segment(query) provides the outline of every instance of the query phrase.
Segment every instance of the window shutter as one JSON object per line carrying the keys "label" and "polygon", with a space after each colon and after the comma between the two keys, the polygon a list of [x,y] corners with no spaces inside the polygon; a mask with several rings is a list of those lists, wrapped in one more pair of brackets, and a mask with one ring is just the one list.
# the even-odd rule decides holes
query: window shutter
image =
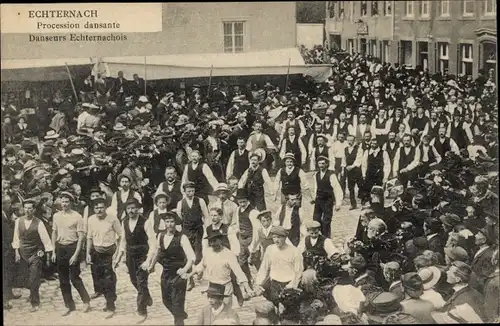
{"label": "window shutter", "polygon": [[457,44],[457,51],[456,60],[457,66],[457,70],[456,74],[458,75],[460,72],[460,70],[462,62],[460,54],[460,44]]}
{"label": "window shutter", "polygon": [[435,60],[434,69],[434,73],[440,70],[439,65],[439,57],[440,55],[438,51],[439,51],[438,47],[438,43],[436,42],[434,42],[434,62]]}
{"label": "window shutter", "polygon": [[400,41],[398,41],[398,54],[397,52],[398,58],[398,63],[401,64],[402,64],[402,57],[401,59],[402,53],[402,42]]}

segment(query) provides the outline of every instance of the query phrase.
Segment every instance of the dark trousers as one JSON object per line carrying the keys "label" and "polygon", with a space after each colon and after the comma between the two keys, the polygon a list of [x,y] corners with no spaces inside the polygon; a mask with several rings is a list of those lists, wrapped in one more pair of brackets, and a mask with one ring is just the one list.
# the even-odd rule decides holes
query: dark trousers
{"label": "dark trousers", "polygon": [[238,257],[238,261],[241,268],[247,277],[249,282],[249,285],[252,285],[252,278],[248,261],[249,260],[250,254],[248,247],[252,241],[252,236],[248,234],[239,234],[238,237],[240,244],[240,253]]}
{"label": "dark trousers", "polygon": [[148,285],[148,279],[149,275],[148,271],[144,271],[141,267],[142,263],[146,260],[147,256],[147,250],[132,250],[127,248],[126,259],[126,264],[128,269],[131,282],[138,292],[137,301],[137,310],[139,314],[143,315],[147,314],[147,306],[152,300],[149,290]]}
{"label": "dark trousers", "polygon": [[358,168],[354,168],[350,171],[346,170],[347,188],[349,192],[350,205],[353,207],[357,207],[357,204],[355,194],[355,186],[358,185],[358,192],[361,187],[360,181],[361,177],[361,173]]}
{"label": "dark trousers", "polygon": [[293,245],[297,247],[300,241],[300,221],[299,219],[298,223],[292,223],[292,225],[288,233],[288,237],[290,241]]}
{"label": "dark trousers", "polygon": [[174,325],[184,325],[184,320],[188,317],[185,311],[185,298],[186,294],[187,280],[183,280],[178,277],[177,272],[178,268],[168,269],[164,267],[161,277],[161,287],[162,299],[163,303],[167,309],[171,312],[174,317]]}
{"label": "dark trousers", "polygon": [[113,245],[113,249],[103,253],[93,250],[92,254],[92,261],[95,266],[96,270],[96,276],[99,284],[99,288],[101,289],[106,301],[106,308],[111,311],[115,311],[116,307],[115,302],[117,298],[116,291],[116,286],[117,280],[115,271],[113,269],[113,255],[117,247]]}
{"label": "dark trousers", "polygon": [[330,238],[331,236],[331,224],[333,216],[333,208],[334,202],[333,198],[316,198],[316,201],[314,207],[313,219],[321,224],[321,232],[325,237]]}
{"label": "dark trousers", "polygon": [[265,283],[263,287],[264,288],[264,292],[263,294],[264,298],[272,302],[277,308],[279,305],[279,295],[287,285],[290,282],[280,282],[275,280],[269,279]]}
{"label": "dark trousers", "polygon": [[201,226],[198,228],[188,228],[184,226],[183,225],[182,231],[183,229],[183,233],[187,236],[196,256],[196,258],[195,265],[196,265],[201,261],[202,257],[202,248],[203,232],[203,227]]}
{"label": "dark trousers", "polygon": [[255,192],[249,191],[249,200],[250,204],[254,206],[257,210],[262,211],[266,210],[266,206],[265,197],[264,191]]}
{"label": "dark trousers", "polygon": [[77,244],[74,243],[69,245],[65,245],[57,244],[57,269],[59,276],[60,287],[64,302],[66,307],[72,310],[76,309],[72,294],[71,284],[75,287],[84,303],[90,302],[90,298],[88,293],[80,276],[81,271],[79,261],[72,265],[70,265],[70,259],[76,250]]}
{"label": "dark trousers", "polygon": [[370,196],[371,190],[373,186],[382,186],[383,184],[383,173],[378,173],[370,175],[368,172],[362,184],[362,189],[360,189],[361,193],[360,195],[361,203],[364,204],[370,201]]}
{"label": "dark trousers", "polygon": [[13,249],[9,248],[3,250],[3,294],[4,300],[9,297],[12,293],[12,288],[14,287],[15,279],[16,267],[15,258],[15,254]]}
{"label": "dark trousers", "polygon": [[410,183],[414,181],[415,173],[412,172],[414,171],[409,171],[405,173],[398,173],[398,178],[402,185],[405,190],[408,186],[408,182],[410,182]]}
{"label": "dark trousers", "polygon": [[90,266],[91,272],[94,288],[94,292],[97,293],[103,293],[100,282],[98,277],[97,270],[97,265],[95,264],[93,264]]}
{"label": "dark trousers", "polygon": [[28,259],[22,257],[23,261],[22,263],[26,269],[27,266],[28,274],[28,285],[30,292],[29,300],[32,306],[36,306],[40,305],[40,298],[39,289],[41,284],[41,280],[43,269],[43,262],[42,258],[35,254]]}

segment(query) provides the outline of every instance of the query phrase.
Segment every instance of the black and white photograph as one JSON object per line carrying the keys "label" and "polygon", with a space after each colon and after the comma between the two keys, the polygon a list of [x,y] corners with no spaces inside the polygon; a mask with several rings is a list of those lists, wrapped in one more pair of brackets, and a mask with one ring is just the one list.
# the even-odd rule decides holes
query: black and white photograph
{"label": "black and white photograph", "polygon": [[408,1],[321,1],[1,4],[1,107],[3,320],[8,326],[81,325],[338,325],[500,323],[500,307],[497,22],[497,3],[493,0],[416,0]]}

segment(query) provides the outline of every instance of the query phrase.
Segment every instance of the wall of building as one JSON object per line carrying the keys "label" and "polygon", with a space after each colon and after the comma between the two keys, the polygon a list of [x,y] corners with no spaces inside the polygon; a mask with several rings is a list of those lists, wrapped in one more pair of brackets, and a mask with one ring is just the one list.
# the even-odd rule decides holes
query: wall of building
{"label": "wall of building", "polygon": [[316,45],[323,45],[324,28],[324,24],[297,24],[297,45],[303,45],[308,48],[312,48]]}
{"label": "wall of building", "polygon": [[223,52],[223,21],[245,21],[245,28],[244,47],[246,52],[296,47],[296,2],[237,2],[219,3],[163,3],[163,31],[156,33],[126,33],[127,41],[97,43],[93,42],[30,42],[27,34],[3,34],[1,39],[2,57],[6,59],[23,59],[100,56],[180,54],[187,53],[212,53]]}

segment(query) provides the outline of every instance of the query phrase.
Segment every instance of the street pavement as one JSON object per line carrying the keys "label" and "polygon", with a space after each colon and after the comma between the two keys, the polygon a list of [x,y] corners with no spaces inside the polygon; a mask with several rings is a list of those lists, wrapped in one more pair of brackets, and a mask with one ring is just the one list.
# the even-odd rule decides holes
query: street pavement
{"label": "street pavement", "polygon": [[[68,317],[61,317],[65,309],[59,286],[59,280],[47,281],[42,284],[40,289],[41,303],[39,311],[33,313],[29,313],[30,305],[27,301],[29,290],[25,289],[15,289],[23,295],[21,299],[11,301],[13,308],[8,311],[4,311],[4,325],[135,325],[138,320],[136,313],[136,291],[130,281],[126,266],[122,262],[117,269],[117,313],[112,319],[105,319],[106,312],[102,312],[105,302],[103,296],[90,302],[93,308],[90,313],[82,313],[83,307],[77,292],[73,288],[73,295],[78,309]],[[147,325],[173,325],[173,318],[162,302],[161,297],[160,278],[162,267],[158,264],[149,278],[149,287],[154,302],[152,306],[148,308],[148,319],[142,324]],[[332,225],[332,239],[336,247],[341,249],[345,241],[354,235],[359,215],[359,209],[350,211],[348,200],[344,200],[341,210],[334,213]],[[186,311],[189,317],[186,321],[186,325],[194,324],[202,308],[208,304],[207,297],[200,292],[206,289],[208,282],[202,279],[197,284],[195,288],[186,294]],[[233,306],[240,318],[241,324],[251,325],[255,315],[253,307],[255,303],[265,300],[261,295],[245,302],[240,308],[233,297]],[[90,295],[93,290],[90,268],[86,267],[82,272],[82,278]],[[311,214],[305,219],[312,219],[312,206],[304,199],[304,209]],[[272,203],[269,195],[267,201],[270,209],[275,212],[279,203]],[[252,267],[254,274],[256,270]]]}

